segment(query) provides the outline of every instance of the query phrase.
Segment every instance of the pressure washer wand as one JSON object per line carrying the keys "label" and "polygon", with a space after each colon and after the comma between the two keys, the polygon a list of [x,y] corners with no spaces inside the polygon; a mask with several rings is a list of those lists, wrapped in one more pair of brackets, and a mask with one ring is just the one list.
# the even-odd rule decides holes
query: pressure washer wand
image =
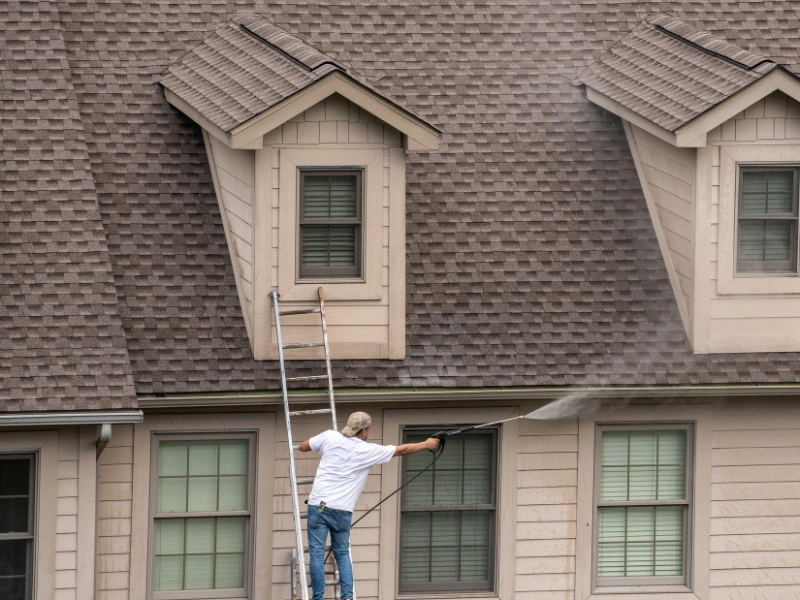
{"label": "pressure washer wand", "polygon": [[481,424],[473,425],[450,431],[440,431],[430,436],[439,440],[439,448],[443,450],[445,443],[447,437],[478,429],[486,428],[507,422],[520,419],[524,419],[526,415],[521,415],[513,417],[505,419]]}

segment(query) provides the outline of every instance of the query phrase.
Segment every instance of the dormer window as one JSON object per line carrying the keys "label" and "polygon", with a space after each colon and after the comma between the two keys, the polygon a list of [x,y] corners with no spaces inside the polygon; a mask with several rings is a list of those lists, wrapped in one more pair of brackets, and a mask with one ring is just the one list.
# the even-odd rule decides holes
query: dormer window
{"label": "dormer window", "polygon": [[737,226],[737,274],[782,273],[796,274],[798,249],[798,167],[768,167],[744,166],[740,168]]}
{"label": "dormer window", "polygon": [[363,278],[362,256],[363,171],[359,169],[299,169],[299,192],[300,196],[299,219],[299,278],[319,280],[342,278]]}

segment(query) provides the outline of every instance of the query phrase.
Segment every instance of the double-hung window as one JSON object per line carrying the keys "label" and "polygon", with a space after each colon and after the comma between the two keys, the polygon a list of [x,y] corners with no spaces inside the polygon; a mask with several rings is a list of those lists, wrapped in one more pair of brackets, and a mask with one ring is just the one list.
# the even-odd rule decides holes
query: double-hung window
{"label": "double-hung window", "polygon": [[299,170],[299,275],[300,279],[315,278],[359,278],[363,276],[362,259],[363,169],[316,169],[304,168]]}
{"label": "double-hung window", "polygon": [[691,475],[693,436],[691,425],[658,425],[648,426],[599,426],[596,437],[595,484],[594,587],[641,585],[689,585],[690,548],[689,544],[692,516],[692,480]]}
{"label": "double-hung window", "polygon": [[739,192],[737,216],[737,245],[736,271],[741,274],[764,273],[797,273],[798,254],[798,167],[768,167],[742,166],[739,170]]}
{"label": "double-hung window", "polygon": [[4,600],[30,600],[32,596],[32,579],[34,544],[35,486],[35,455],[13,454],[0,455],[0,597]]}
{"label": "double-hung window", "polygon": [[164,437],[157,435],[153,463],[154,505],[152,579],[153,599],[246,597],[249,575],[248,562],[252,532],[252,438],[248,436],[216,436],[212,438],[174,436]]}
{"label": "double-hung window", "polygon": [[[428,471],[403,490],[401,502],[399,589],[400,593],[431,592],[468,592],[494,589],[495,554],[497,430],[482,430],[448,438],[446,450]],[[424,452],[404,457],[403,478],[406,482],[431,461],[431,453]],[[404,431],[404,442],[413,443],[425,440],[433,432],[413,429]]]}

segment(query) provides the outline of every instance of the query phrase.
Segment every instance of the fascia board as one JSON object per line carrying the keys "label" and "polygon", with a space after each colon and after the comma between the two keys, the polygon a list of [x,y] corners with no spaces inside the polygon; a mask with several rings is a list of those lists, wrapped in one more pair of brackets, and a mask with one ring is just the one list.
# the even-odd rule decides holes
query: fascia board
{"label": "fascia board", "polygon": [[0,415],[0,426],[4,427],[11,426],[76,425],[125,424],[135,424],[143,422],[143,413],[139,410],[131,411],[62,412],[23,413],[21,414],[7,413]]}
{"label": "fascia board", "polygon": [[389,102],[340,73],[334,72],[230,131],[232,148],[251,148],[260,141],[263,136],[333,94],[338,93],[390,125],[417,143],[410,146],[436,150],[441,136],[439,131],[426,123],[397,108]]}
{"label": "fascia board", "polygon": [[800,103],[800,80],[782,68],[777,68],[767,75],[757,80],[744,89],[729,98],[676,130],[677,146],[685,146],[692,140],[703,136],[716,127],[727,121],[773,92],[779,90]]}
{"label": "fascia board", "polygon": [[675,133],[661,127],[649,120],[641,116],[600,92],[588,86],[587,87],[587,99],[597,105],[644,130],[658,138],[676,147],[704,147],[706,144],[706,139],[704,134],[697,136],[688,142],[680,143]]}
{"label": "fascia board", "polygon": [[200,112],[195,109],[169,89],[165,87],[165,97],[169,103],[199,125],[212,136],[218,139],[230,147],[232,143],[230,135],[203,116]]}

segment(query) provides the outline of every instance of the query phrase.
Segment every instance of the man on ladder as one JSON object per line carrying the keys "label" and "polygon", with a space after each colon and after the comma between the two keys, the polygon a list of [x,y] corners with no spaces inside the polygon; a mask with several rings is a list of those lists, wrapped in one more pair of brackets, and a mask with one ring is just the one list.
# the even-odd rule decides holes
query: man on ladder
{"label": "man on ladder", "polygon": [[328,532],[331,536],[331,547],[338,566],[342,600],[352,600],[354,596],[353,575],[349,546],[352,512],[365,484],[371,467],[389,462],[393,457],[411,454],[424,450],[434,451],[439,443],[438,438],[429,438],[422,443],[383,446],[367,443],[371,418],[366,412],[356,412],[351,414],[346,425],[340,433],[334,430],[325,431],[301,443],[298,449],[302,452],[316,451],[322,456],[308,501],[308,524],[309,568],[314,600],[323,600],[324,588],[324,556]]}

